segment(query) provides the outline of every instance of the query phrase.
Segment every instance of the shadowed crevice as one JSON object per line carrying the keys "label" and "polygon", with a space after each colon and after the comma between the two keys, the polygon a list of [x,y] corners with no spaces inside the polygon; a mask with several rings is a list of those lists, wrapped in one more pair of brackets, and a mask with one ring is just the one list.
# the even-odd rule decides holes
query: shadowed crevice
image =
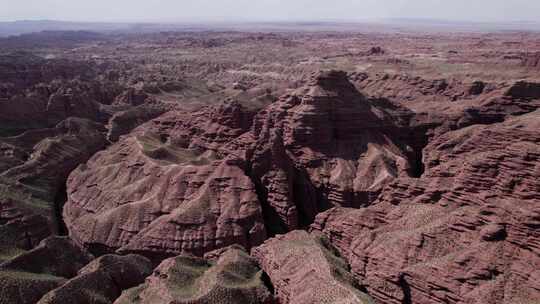
{"label": "shadowed crevice", "polygon": [[401,288],[403,292],[403,295],[402,304],[412,304],[411,289],[409,284],[406,280],[405,278],[406,274],[402,273],[399,276],[399,278],[398,283]]}
{"label": "shadowed crevice", "polygon": [[63,219],[63,208],[67,200],[67,192],[66,183],[63,183],[57,191],[54,198],[54,217],[56,233],[59,235],[64,236],[68,234],[67,227]]}

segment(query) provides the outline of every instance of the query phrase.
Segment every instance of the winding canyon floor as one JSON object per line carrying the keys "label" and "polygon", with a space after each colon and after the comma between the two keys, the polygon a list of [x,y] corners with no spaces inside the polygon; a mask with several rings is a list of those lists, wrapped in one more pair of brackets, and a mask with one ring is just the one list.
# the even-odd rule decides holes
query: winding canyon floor
{"label": "winding canyon floor", "polygon": [[296,31],[290,29],[278,31],[166,31],[145,33],[43,32],[0,38],[0,303],[191,303],[269,303],[522,304],[540,304],[540,34],[532,32],[440,32],[397,29],[373,30]]}

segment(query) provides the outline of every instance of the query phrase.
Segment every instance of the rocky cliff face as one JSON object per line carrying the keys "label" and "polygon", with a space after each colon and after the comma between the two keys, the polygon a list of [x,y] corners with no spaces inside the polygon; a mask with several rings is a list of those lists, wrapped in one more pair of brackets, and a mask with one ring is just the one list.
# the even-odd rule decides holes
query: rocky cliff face
{"label": "rocky cliff face", "polygon": [[384,303],[525,303],[537,298],[540,290],[538,247],[538,235],[536,227],[540,224],[537,206],[540,201],[538,180],[540,153],[538,131],[539,111],[537,111],[489,126],[473,126],[445,134],[432,141],[425,150],[426,173],[419,179],[399,178],[387,186],[371,207],[357,210],[336,208],[318,216],[312,228],[324,232],[348,260],[356,277],[364,280],[371,296]]}
{"label": "rocky cliff face", "polygon": [[347,79],[345,73],[335,71],[316,73],[306,86],[282,98],[257,114],[251,132],[255,142],[249,150],[251,169],[250,173],[254,180],[270,214],[274,232],[282,232],[302,227],[311,222],[317,213],[334,206],[357,207],[368,204],[385,183],[400,175],[407,175],[410,165],[404,150],[411,148],[393,140],[392,135],[397,127],[388,120],[388,116],[362,96]]}

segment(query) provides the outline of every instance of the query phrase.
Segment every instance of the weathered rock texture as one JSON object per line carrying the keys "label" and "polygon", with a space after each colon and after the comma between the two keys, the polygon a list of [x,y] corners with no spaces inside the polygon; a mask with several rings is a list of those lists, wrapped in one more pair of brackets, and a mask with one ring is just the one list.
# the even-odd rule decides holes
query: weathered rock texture
{"label": "weathered rock texture", "polygon": [[319,215],[311,228],[323,231],[350,263],[355,277],[364,282],[371,296],[383,303],[532,303],[540,298],[540,251],[539,236],[540,215],[538,207],[540,200],[540,138],[538,133],[540,112],[536,111],[489,126],[478,125],[447,133],[431,141],[424,151],[425,174],[419,179],[400,178],[391,183],[371,206],[359,210],[336,208]]}
{"label": "weathered rock texture", "polygon": [[265,285],[262,278],[262,272],[258,267],[256,261],[252,258],[241,248],[233,247],[216,254],[214,262],[209,262],[199,258],[187,256],[180,256],[163,261],[155,270],[153,275],[148,278],[144,284],[124,292],[115,304],[129,304],[133,303],[146,304],[238,304],[269,304],[274,303],[273,297]]}
{"label": "weathered rock texture", "polygon": [[47,292],[61,285],[68,279],[76,275],[78,270],[90,261],[93,257],[82,250],[67,238],[57,237],[52,237],[42,241],[38,246],[31,250],[7,261],[0,265],[0,303],[5,304],[17,303],[24,304],[34,304]]}
{"label": "weathered rock texture", "polygon": [[114,114],[109,120],[107,137],[110,141],[117,142],[120,136],[128,133],[138,126],[148,121],[157,117],[166,112],[166,110],[163,106],[157,105],[142,105],[123,111]]}
{"label": "weathered rock texture", "polygon": [[281,233],[304,226],[312,221],[316,214],[333,206],[357,207],[368,204],[386,182],[398,176],[409,172],[410,164],[404,151],[407,147],[393,140],[391,135],[395,133],[396,127],[385,113],[369,102],[366,97],[362,96],[347,79],[346,74],[338,71],[314,73],[307,85],[289,95],[283,97],[260,112],[255,117],[251,135],[254,142],[247,154],[251,163],[250,174],[257,184],[259,193],[265,202],[268,225],[273,231]]}
{"label": "weathered rock texture", "polygon": [[68,201],[64,210],[65,221],[73,239],[96,253],[111,252],[115,250],[139,253],[157,259],[182,253],[188,253],[201,256],[206,252],[233,244],[240,244],[248,248],[261,243],[266,237],[261,208],[252,182],[244,173],[241,163],[228,156],[231,152],[224,148],[226,144],[248,130],[253,115],[238,104],[233,103],[214,108],[207,108],[195,113],[171,112],[143,126],[105,151],[97,154],[85,165],[81,166],[72,173],[68,181]]}
{"label": "weathered rock texture", "polygon": [[[313,73],[306,85],[282,97],[259,112],[233,101],[192,112],[171,111],[133,130],[106,150],[98,153],[70,175],[67,188],[68,201],[63,213],[70,235],[74,241],[96,254],[116,252],[141,254],[156,262],[180,254],[201,255],[236,243],[250,249],[261,244],[267,236],[306,227],[323,232],[351,266],[356,282],[346,275],[346,263],[339,259],[344,279],[324,275],[321,282],[343,283],[353,294],[361,294],[354,284],[365,285],[370,295],[384,303],[508,303],[538,299],[538,225],[539,153],[538,122],[540,102],[537,83],[517,82],[511,85],[493,85],[481,82],[463,83],[392,77],[380,81],[402,83],[410,92],[387,91],[386,83],[376,85],[361,77],[355,84],[372,92],[383,91],[376,99],[363,96],[341,71]],[[280,244],[294,243],[294,239],[312,238],[295,232],[269,241],[254,253],[274,283],[282,301],[316,301],[306,294],[297,276],[313,264],[298,269],[309,248],[328,254],[313,240],[295,249]],[[23,151],[5,157],[15,164],[24,158]],[[324,290],[324,286],[310,280],[314,290]],[[329,265],[335,260],[325,255],[322,265]],[[292,271],[277,267],[290,262]],[[405,98],[408,94],[413,97],[410,106]],[[309,275],[320,275],[316,267]],[[332,297],[337,296],[329,291],[322,294]]]}
{"label": "weathered rock texture", "polygon": [[70,118],[60,123],[54,128],[29,131],[14,137],[0,138],[0,145],[5,143],[4,157],[0,156],[0,160],[11,158],[13,166],[0,173],[0,231],[4,236],[1,240],[6,240],[8,234],[11,241],[4,246],[0,244],[1,252],[12,251],[18,249],[31,249],[43,239],[53,233],[64,233],[60,217],[65,197],[65,181],[70,172],[105,146],[104,130],[100,125],[84,119]]}
{"label": "weathered rock texture", "polygon": [[81,303],[104,304],[112,304],[120,295],[122,291],[136,286],[144,282],[144,279],[152,273],[152,265],[149,259],[136,255],[119,256],[115,255],[105,255],[88,264],[78,272],[77,276],[64,283],[63,285],[49,292],[39,300],[38,304],[58,304]]}
{"label": "weathered rock texture", "polygon": [[[64,213],[73,238],[88,247],[129,252],[154,252],[175,254],[189,252],[199,255],[211,250],[235,243],[250,247],[261,242],[264,235],[262,213],[271,232],[284,232],[309,225],[317,213],[334,206],[358,207],[369,203],[388,181],[400,175],[408,175],[411,169],[408,158],[411,147],[392,139],[399,129],[386,113],[372,104],[354,88],[342,72],[331,71],[314,74],[308,85],[272,104],[257,115],[234,102],[187,114],[171,112],[143,126],[107,151],[96,155],[90,162],[73,173],[68,183],[69,200]],[[220,211],[206,212],[210,209],[219,207]]]}
{"label": "weathered rock texture", "polygon": [[26,162],[3,172],[0,176],[2,180],[15,181],[16,186],[25,187],[33,191],[37,196],[47,200],[53,200],[58,188],[63,187],[69,173],[79,165],[87,160],[97,151],[105,147],[104,129],[101,125],[84,119],[70,118],[58,124],[54,129],[46,129],[28,132],[13,138],[5,138],[4,141],[27,148],[37,139],[41,137],[47,132],[49,136],[34,144]]}
{"label": "weathered rock texture", "polygon": [[[237,243],[253,250],[269,236],[311,227],[324,233],[350,265],[354,277],[325,274],[318,284],[313,278],[335,260],[329,247],[311,238],[288,246],[292,233],[267,242],[268,256],[260,256],[282,296],[291,288],[309,302],[319,289],[333,296],[334,284],[365,288],[383,303],[513,303],[538,303],[538,179],[538,109],[540,105],[539,65],[540,33],[432,33],[420,34],[389,32],[385,34],[338,32],[343,25],[332,24],[336,32],[299,32],[259,33],[190,31],[128,34],[104,35],[86,32],[45,32],[0,39],[0,261],[12,266],[1,271],[4,302],[36,302],[45,291],[56,288],[44,301],[113,301],[122,289],[140,283],[145,273],[123,258],[107,256],[81,274],[77,266],[60,276],[58,262],[49,254],[30,251],[49,235],[70,233],[75,243],[99,255],[114,253],[141,253],[155,265],[179,254],[219,259],[227,246]],[[150,294],[172,294],[173,286],[161,283],[142,287]],[[49,22],[15,22],[14,27],[57,26]],[[205,263],[203,279],[220,267],[214,263]],[[235,286],[224,286],[212,284],[226,295],[238,291]],[[334,71],[311,72],[330,67],[347,69],[348,74]],[[209,293],[201,287],[192,293],[207,298]],[[218,271],[228,278],[244,271]],[[54,243],[68,254],[73,248],[65,244]],[[267,274],[252,282],[264,281],[272,293]],[[9,34],[11,25],[1,25],[0,34]],[[30,257],[31,267],[16,266]],[[168,281],[154,275],[151,282]],[[54,271],[45,270],[44,262],[50,263]],[[341,259],[338,269],[349,269]],[[317,266],[304,258],[314,256]],[[320,25],[301,25],[314,30]],[[305,295],[304,285],[314,294]],[[82,296],[74,291],[84,286]],[[68,228],[61,224],[64,213]],[[149,264],[141,258],[138,266]],[[267,268],[276,259],[276,268]]]}
{"label": "weathered rock texture", "polygon": [[363,304],[374,303],[369,296],[359,290],[358,285],[349,271],[346,261],[337,255],[335,250],[325,237],[315,233],[310,234],[304,231],[294,231],[284,235],[280,235],[268,240],[262,245],[253,249],[252,254],[259,262],[262,268],[269,276],[281,304],[337,303]]}
{"label": "weathered rock texture", "polygon": [[110,115],[109,115],[100,99],[106,99],[102,101],[107,103],[110,97],[104,97],[101,95],[114,95],[114,93],[102,92],[105,88],[98,84],[81,83],[75,82],[67,84],[35,87],[32,91],[17,95],[11,95],[9,99],[5,101],[0,101],[0,125],[2,128],[0,135],[18,135],[26,130],[52,127],[58,123],[70,117],[84,118],[99,122],[106,122]]}

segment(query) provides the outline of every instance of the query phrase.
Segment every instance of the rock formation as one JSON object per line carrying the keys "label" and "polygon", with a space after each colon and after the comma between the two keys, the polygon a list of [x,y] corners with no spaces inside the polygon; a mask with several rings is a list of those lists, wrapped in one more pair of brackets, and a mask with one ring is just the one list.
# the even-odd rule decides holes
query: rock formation
{"label": "rock formation", "polygon": [[357,210],[336,208],[319,215],[311,228],[323,232],[350,263],[355,277],[364,282],[370,295],[384,303],[530,303],[540,296],[540,283],[537,270],[540,265],[537,228],[540,217],[536,207],[540,201],[539,190],[540,138],[538,132],[540,112],[536,111],[489,126],[478,125],[447,133],[435,139],[426,146],[424,160],[426,171],[420,179],[398,178],[387,187],[372,206]]}
{"label": "rock formation", "polygon": [[[262,213],[271,232],[282,232],[308,225],[317,213],[336,205],[355,207],[368,204],[386,182],[400,175],[407,175],[411,169],[404,149],[411,148],[392,140],[396,127],[386,114],[368,102],[340,72],[323,72],[315,75],[307,86],[271,105],[256,115],[234,102],[188,114],[171,112],[145,125],[74,172],[68,183],[69,200],[64,213],[72,237],[85,246],[102,245],[106,251],[179,253],[190,252],[199,255],[211,250],[238,242],[249,248],[262,240],[264,234]],[[211,215],[202,211],[212,207],[218,197],[219,210]],[[204,222],[207,226],[203,229],[195,224]],[[224,228],[218,225],[225,222],[229,223]],[[167,175],[170,182],[162,182]],[[119,215],[134,214],[128,217]]]}
{"label": "rock formation", "polygon": [[167,111],[163,106],[150,104],[150,105],[145,104],[123,111],[117,112],[109,119],[107,139],[113,142],[117,142],[120,136],[127,134],[140,125],[163,114]]}
{"label": "rock formation", "polygon": [[274,303],[273,298],[263,282],[262,272],[258,267],[256,261],[247,254],[242,248],[232,247],[213,255],[215,259],[211,262],[199,258],[187,256],[180,256],[164,260],[155,270],[153,275],[147,278],[144,284],[126,291],[122,295],[114,304],[185,304],[221,303],[240,304],[249,304],[253,303],[268,304]]}
{"label": "rock formation", "polygon": [[13,166],[0,173],[0,232],[4,235],[3,239],[10,239],[10,244],[0,245],[0,250],[5,254],[23,249],[28,250],[37,245],[39,241],[54,233],[64,233],[61,217],[61,211],[65,198],[65,181],[70,172],[79,164],[84,162],[97,151],[105,147],[104,129],[96,123],[84,119],[70,118],[60,123],[54,128],[28,131],[15,137],[0,138],[0,144],[5,146],[4,154],[0,156],[0,160],[7,160]]}
{"label": "rock formation", "polygon": [[54,83],[47,85],[41,84],[18,94],[11,94],[7,100],[0,100],[0,125],[2,129],[1,135],[11,136],[20,134],[27,130],[53,127],[60,122],[70,117],[84,118],[98,122],[106,122],[110,116],[110,103],[119,89],[115,87],[110,88],[99,83],[74,81],[70,82]]}
{"label": "rock formation", "polygon": [[233,244],[240,244],[248,248],[259,244],[266,238],[260,205],[252,182],[244,173],[241,163],[229,156],[225,144],[235,139],[249,128],[252,115],[243,109],[241,105],[232,103],[215,108],[207,108],[195,113],[170,112],[144,125],[103,152],[95,155],[90,161],[73,172],[68,181],[68,201],[64,210],[65,221],[73,239],[98,254],[115,251],[140,253],[153,259],[185,253],[189,253],[201,256],[207,252]]}
{"label": "rock formation", "polygon": [[335,251],[326,238],[314,233],[310,234],[304,231],[294,231],[284,235],[280,235],[267,241],[262,245],[253,249],[252,254],[259,262],[262,268],[268,275],[276,291],[277,296],[281,304],[337,303],[363,304],[374,303],[369,296],[360,291],[357,283],[349,272],[347,263]]}
{"label": "rock formation", "polygon": [[62,285],[46,294],[36,303],[41,304],[93,303],[98,304],[112,304],[120,295],[122,291],[134,287],[143,282],[146,277],[152,273],[151,261],[141,256],[135,255],[120,256],[112,255],[104,255],[91,262],[79,271],[76,277],[69,280]]}
{"label": "rock formation", "polygon": [[266,205],[269,225],[276,232],[281,233],[304,226],[312,221],[316,214],[333,206],[357,207],[368,204],[386,182],[400,175],[407,174],[411,168],[405,151],[408,147],[393,140],[391,136],[396,128],[385,113],[372,104],[354,88],[343,72],[329,71],[314,74],[307,85],[291,94],[283,97],[257,114],[251,131],[254,143],[248,153],[251,164],[250,172]]}
{"label": "rock formation", "polygon": [[[540,212],[540,87],[538,83],[539,33],[455,33],[419,34],[394,32],[380,33],[318,32],[243,33],[238,31],[169,31],[161,33],[99,34],[84,32],[45,32],[0,39],[0,303],[207,303],[276,303],[503,304],[533,304],[540,300]],[[317,24],[293,25],[297,28],[320,28]],[[142,25],[144,33],[160,27]],[[33,21],[14,25],[32,27]]]}
{"label": "rock formation", "polygon": [[76,275],[78,270],[91,261],[93,257],[82,250],[67,238],[57,237],[52,237],[42,241],[38,246],[31,250],[7,261],[0,265],[0,288],[2,291],[0,297],[0,303],[11,303],[34,304],[47,292],[62,285],[67,279]]}

